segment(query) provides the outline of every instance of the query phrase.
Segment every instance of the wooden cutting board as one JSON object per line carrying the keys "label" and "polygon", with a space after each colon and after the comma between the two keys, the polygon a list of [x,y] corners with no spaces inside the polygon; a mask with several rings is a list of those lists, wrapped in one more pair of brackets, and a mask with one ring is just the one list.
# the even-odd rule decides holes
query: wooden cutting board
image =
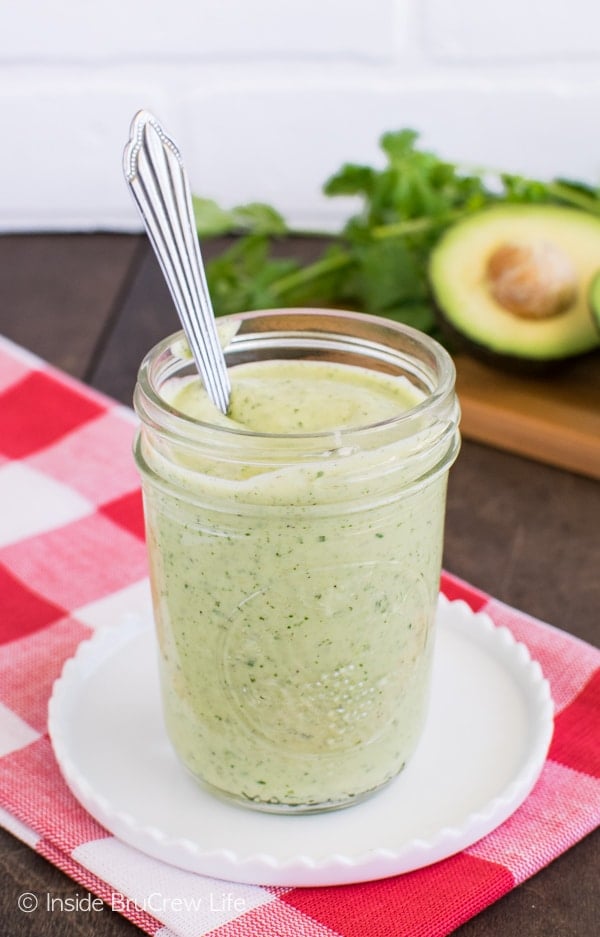
{"label": "wooden cutting board", "polygon": [[457,389],[462,409],[462,431],[465,438],[481,442],[600,480],[600,352],[573,361],[556,374],[540,377],[517,376],[486,365],[466,355],[456,356]]}

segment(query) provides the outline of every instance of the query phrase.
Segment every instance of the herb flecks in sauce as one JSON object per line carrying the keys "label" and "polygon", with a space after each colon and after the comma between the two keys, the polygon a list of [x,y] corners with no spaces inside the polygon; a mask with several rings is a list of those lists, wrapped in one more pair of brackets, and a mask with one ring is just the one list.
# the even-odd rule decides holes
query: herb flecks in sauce
{"label": "herb flecks in sauce", "polygon": [[[321,461],[297,462],[291,450],[286,465],[235,468],[211,453],[172,468],[178,494],[152,489],[146,493],[152,579],[155,587],[165,712],[169,734],[184,763],[208,784],[243,799],[303,805],[340,802],[381,785],[400,770],[415,746],[424,719],[432,645],[431,629],[440,569],[445,480],[442,475],[410,492],[398,492],[406,470],[404,440],[388,442],[386,450],[332,452]],[[383,422],[413,406],[420,399],[404,380],[354,367],[313,361],[268,361],[232,368],[232,406],[229,418],[216,417],[198,382],[187,385],[171,403],[194,418],[241,426],[256,432],[297,432],[300,421],[314,433]],[[382,458],[387,470],[377,471]]]}

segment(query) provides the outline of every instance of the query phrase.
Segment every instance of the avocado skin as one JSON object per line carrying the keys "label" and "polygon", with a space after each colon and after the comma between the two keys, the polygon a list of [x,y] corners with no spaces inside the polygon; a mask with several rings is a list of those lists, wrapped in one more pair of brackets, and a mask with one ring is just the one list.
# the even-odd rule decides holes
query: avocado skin
{"label": "avocado skin", "polygon": [[[517,374],[539,376],[563,370],[572,362],[591,353],[597,352],[600,342],[593,341],[594,329],[591,322],[587,345],[578,349],[556,347],[551,354],[542,357],[538,350],[535,354],[529,353],[526,345],[506,351],[498,350],[485,343],[485,336],[480,337],[464,332],[454,320],[452,309],[445,310],[442,297],[446,292],[445,283],[440,279],[437,283],[433,273],[443,253],[446,259],[446,245],[451,244],[450,251],[455,250],[459,236],[462,244],[466,243],[465,238],[473,238],[474,229],[485,231],[485,226],[497,219],[504,223],[508,220],[518,226],[525,222],[526,226],[532,222],[538,225],[541,218],[545,223],[561,224],[563,217],[568,224],[581,224],[582,220],[591,233],[586,232],[586,239],[596,238],[598,243],[598,263],[600,268],[600,219],[578,210],[551,205],[510,205],[506,203],[498,203],[451,225],[440,238],[430,257],[428,284],[432,304],[440,330],[451,349],[464,351],[495,367]],[[581,319],[582,305],[592,311],[597,329],[600,336],[600,274],[599,270],[596,286],[595,300],[593,290],[594,283],[588,288],[586,304],[579,303],[579,314]],[[526,238],[517,226],[514,239]],[[487,252],[491,249],[490,238],[486,232]],[[477,301],[477,294],[473,293],[473,301]]]}

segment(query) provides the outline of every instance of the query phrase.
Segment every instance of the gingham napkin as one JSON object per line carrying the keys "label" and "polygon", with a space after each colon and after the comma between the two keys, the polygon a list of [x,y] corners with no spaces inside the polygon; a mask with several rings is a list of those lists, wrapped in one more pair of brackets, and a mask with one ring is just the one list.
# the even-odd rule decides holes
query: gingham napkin
{"label": "gingham napkin", "polygon": [[464,598],[474,610],[483,610],[527,645],[550,682],[556,709],[556,728],[549,756],[534,791],[512,817],[491,834],[459,854],[422,870],[378,882],[323,888],[273,888],[227,883],[181,871],[148,857],[116,839],[88,815],[65,787],[46,734],[48,697],[65,661],[95,628],[146,607],[148,598],[140,493],[130,451],[134,425],[131,411],[92,391],[10,343],[0,339],[0,776],[0,823],[86,888],[151,935],[250,937],[284,934],[288,937],[412,937],[446,935],[565,851],[600,824],[600,652],[579,640],[523,614],[445,574],[441,585],[448,598]]}

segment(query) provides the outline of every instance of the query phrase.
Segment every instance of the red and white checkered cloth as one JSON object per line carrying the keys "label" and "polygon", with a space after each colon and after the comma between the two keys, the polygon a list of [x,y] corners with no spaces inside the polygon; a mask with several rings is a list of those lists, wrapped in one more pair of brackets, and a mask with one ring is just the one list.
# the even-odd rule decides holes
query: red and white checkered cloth
{"label": "red and white checkered cloth", "polygon": [[441,585],[448,598],[463,598],[476,610],[484,610],[526,644],[550,681],[557,712],[555,733],[549,756],[537,786],[519,810],[498,829],[463,852],[430,867],[390,879],[362,884],[321,888],[271,888],[223,882],[181,871],[141,854],[115,838],[88,815],[65,787],[47,736],[47,699],[66,659],[96,627],[147,607],[146,561],[138,477],[130,452],[134,423],[131,411],[92,391],[10,343],[0,340],[0,781],[0,823],[93,893],[151,935],[233,937],[285,935],[289,937],[434,937],[448,933],[519,884],[600,824],[600,651],[560,631],[508,607],[446,574]]}

